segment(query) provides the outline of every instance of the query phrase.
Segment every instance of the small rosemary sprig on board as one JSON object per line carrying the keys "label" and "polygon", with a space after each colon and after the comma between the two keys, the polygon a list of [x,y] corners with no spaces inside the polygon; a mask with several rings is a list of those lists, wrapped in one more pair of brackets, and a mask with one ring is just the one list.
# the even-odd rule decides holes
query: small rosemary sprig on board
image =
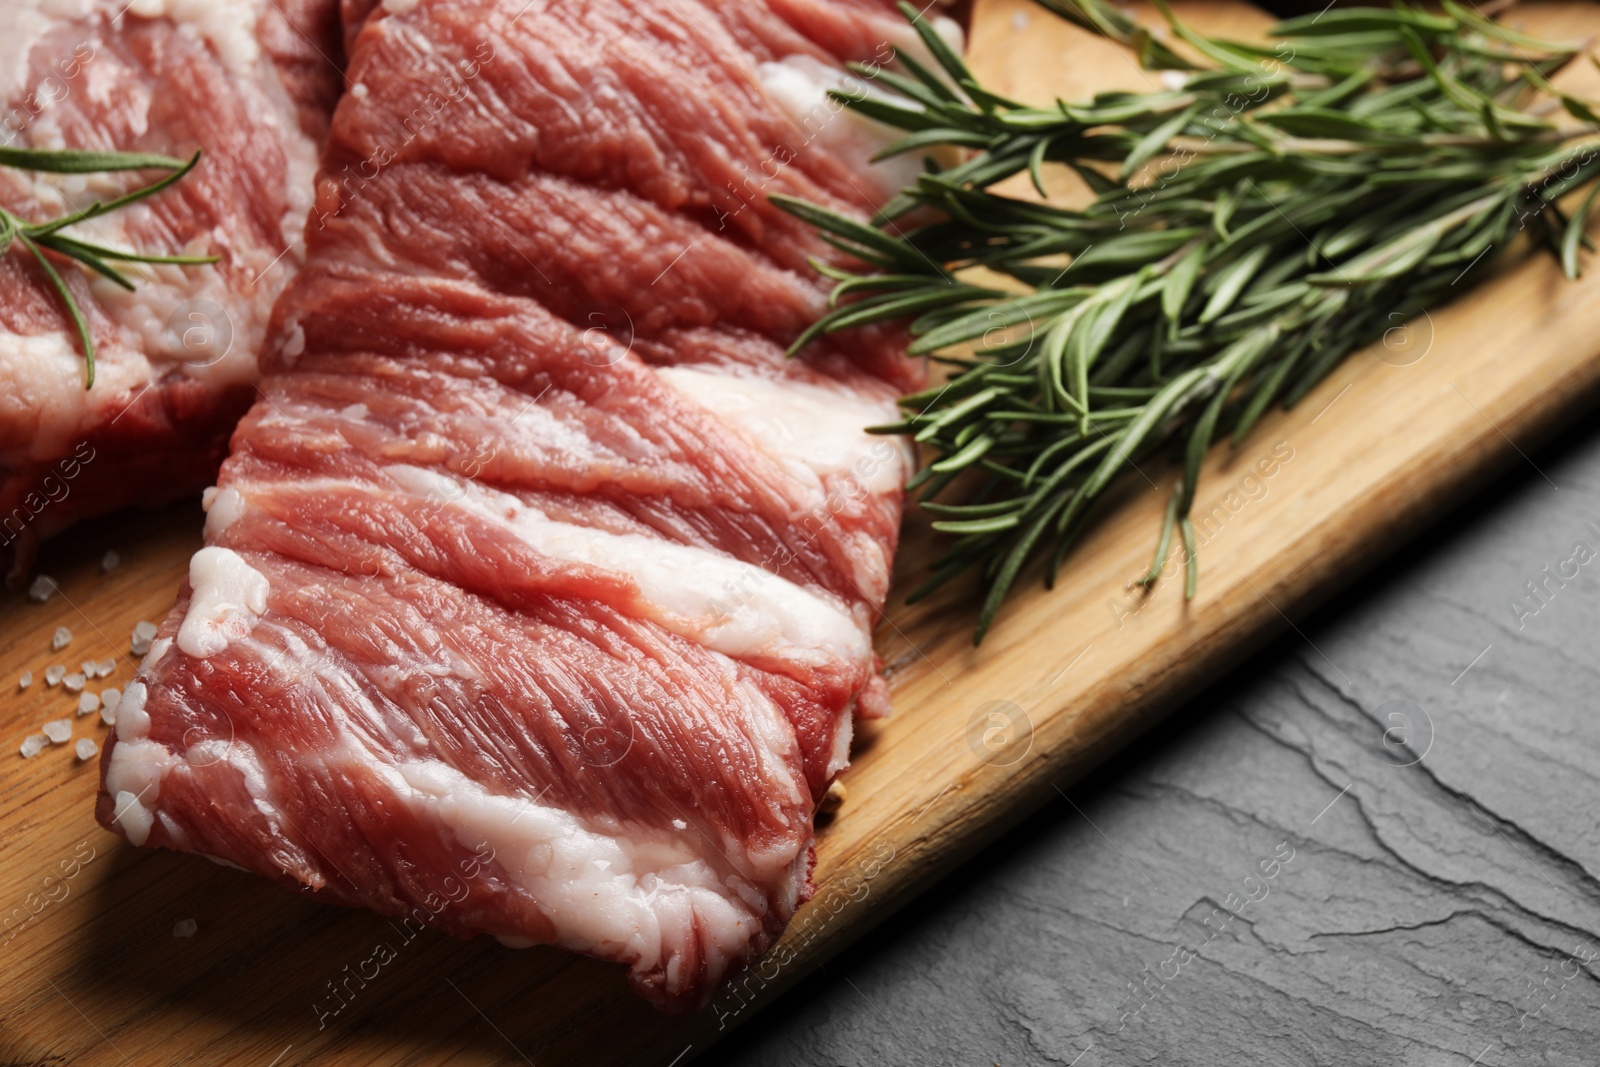
{"label": "small rosemary sprig on board", "polygon": [[36,172],[79,174],[142,170],[164,170],[170,173],[157,181],[106,202],[96,202],[86,208],[43,222],[31,223],[0,207],[0,254],[7,252],[15,241],[35,259],[64,304],[78,334],[86,364],[86,390],[93,387],[95,376],[95,350],[89,325],[75,298],[46,251],[71,259],[131,292],[135,287],[132,280],[112,266],[112,262],[193,265],[215,263],[219,257],[170,256],[150,255],[111,248],[63,232],[69,227],[96,218],[160,192],[181,180],[197,165],[202,155],[198,152],[187,161],[159,155],[125,153],[0,147],[0,166]]}
{"label": "small rosemary sprig on board", "polygon": [[[911,320],[912,349],[956,368],[950,382],[904,398],[905,420],[877,432],[911,434],[936,455],[910,482],[938,529],[955,538],[914,599],[973,569],[987,588],[974,640],[981,640],[1027,561],[1048,556],[1048,583],[1112,482],[1158,449],[1176,449],[1184,462],[1144,585],[1160,575],[1177,532],[1186,552],[1186,597],[1195,595],[1196,545],[1188,517],[1203,456],[1219,435],[1238,443],[1271,405],[1293,405],[1353,350],[1450,295],[1529,229],[1574,276],[1600,169],[1600,120],[1586,103],[1556,91],[1547,79],[1581,53],[1581,47],[1531,39],[1446,0],[1441,15],[1407,7],[1333,10],[1280,23],[1263,46],[1196,34],[1158,2],[1176,38],[1206,65],[1188,62],[1101,0],[1040,0],[1048,7],[1137,50],[1146,66],[1183,71],[1158,92],[1106,92],[1085,103],[1032,108],[987,92],[909,5],[901,4],[940,71],[900,54],[903,73],[877,72],[881,95],[835,94],[844,105],[908,133],[883,156],[956,145],[965,161],[925,173],[867,225],[799,200],[773,198],[871,268],[861,274],[817,264],[836,283],[830,312],[795,343],[796,351],[820,334],[886,320]],[[992,186],[1024,173],[1044,196],[1047,166],[1071,167],[1097,195],[1082,211],[1001,195]],[[1569,218],[1555,202],[1589,186]],[[940,499],[961,480],[961,502]],[[1583,125],[1552,122],[1561,109]]]}

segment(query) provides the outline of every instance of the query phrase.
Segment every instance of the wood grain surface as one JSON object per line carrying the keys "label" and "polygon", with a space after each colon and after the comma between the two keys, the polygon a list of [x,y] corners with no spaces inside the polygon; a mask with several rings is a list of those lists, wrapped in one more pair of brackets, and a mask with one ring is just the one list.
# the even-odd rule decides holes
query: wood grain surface
{"label": "wood grain surface", "polygon": [[[1472,486],[1523,456],[1535,439],[1589,408],[1600,378],[1600,271],[1569,285],[1546,256],[1529,260],[1352,359],[1294,412],[1269,417],[1237,453],[1219,451],[1210,459],[1195,511],[1202,538],[1200,595],[1186,606],[1175,582],[1138,595],[1129,584],[1146,566],[1174,472],[1150,469],[1074,554],[1056,591],[1027,587],[979,650],[970,646],[971,604],[960,592],[910,608],[896,602],[878,633],[892,682],[897,715],[861,736],[842,809],[819,830],[817,894],[770,956],[695,1017],[659,1018],[627,992],[620,969],[547,949],[512,951],[426,932],[412,937],[382,917],[326,907],[195,857],[130,848],[94,824],[95,763],[77,763],[67,744],[22,761],[14,747],[49,718],[72,717],[75,737],[104,738],[97,719],[74,716],[75,699],[42,681],[45,666],[117,656],[116,673],[89,686],[126,685],[136,665],[127,643],[134,622],[163,616],[200,536],[198,507],[98,522],[49,547],[42,565],[63,591],[42,606],[13,597],[0,606],[0,672],[6,745],[0,777],[0,1062],[22,1064],[351,1063],[683,1064],[757,1014],[787,987],[886,915],[932,887],[938,876],[1151,724],[1160,714],[1369,566]],[[1106,86],[1138,87],[1145,77],[1120,53],[1063,26],[1026,0],[984,0],[977,5],[971,54],[977,72],[1003,92],[1037,101]],[[1538,3],[1516,16],[1530,29],[1580,36],[1600,27],[1600,13],[1587,3]],[[1178,7],[1192,21],[1227,33],[1256,32],[1265,19],[1242,4],[1198,0]],[[913,518],[899,568],[904,586],[925,567],[935,545]],[[49,647],[58,625],[74,633],[65,651]],[[123,557],[114,571],[100,567],[108,547]],[[33,686],[15,690],[21,671],[33,671]]]}

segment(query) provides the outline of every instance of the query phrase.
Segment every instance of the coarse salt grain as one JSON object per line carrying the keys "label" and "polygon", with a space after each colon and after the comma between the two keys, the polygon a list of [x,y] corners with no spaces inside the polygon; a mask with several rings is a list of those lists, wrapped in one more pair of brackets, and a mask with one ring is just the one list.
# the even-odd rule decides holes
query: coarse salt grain
{"label": "coarse salt grain", "polygon": [[86,675],[77,672],[63,676],[62,682],[66,689],[72,692],[78,692],[83,689],[87,681]]}
{"label": "coarse salt grain", "polygon": [[178,938],[186,938],[191,937],[197,932],[198,926],[197,922],[193,919],[185,919],[179,921],[174,925],[173,932],[173,937]]}
{"label": "coarse salt grain", "polygon": [[41,728],[44,734],[50,742],[57,744],[64,743],[71,738],[72,728],[71,720],[63,718],[45,723]]}
{"label": "coarse salt grain", "polygon": [[32,758],[38,755],[48,742],[48,738],[43,734],[36,733],[28,736],[21,744],[21,755],[25,758]]}
{"label": "coarse salt grain", "polygon": [[28,591],[29,598],[34,601],[42,603],[48,601],[58,590],[57,584],[53,578],[41,574],[35,578]]}
{"label": "coarse salt grain", "polygon": [[89,692],[85,692],[80,695],[78,704],[77,713],[80,716],[91,714],[97,711],[100,706],[100,700],[98,696]]}
{"label": "coarse salt grain", "polygon": [[97,676],[99,670],[97,661],[91,660],[81,662],[80,667],[81,672],[88,678],[93,678]]}
{"label": "coarse salt grain", "polygon": [[30,687],[33,681],[33,675],[31,671],[23,671],[19,679],[19,689],[25,689]]}
{"label": "coarse salt grain", "polygon": [[117,664],[115,658],[110,658],[100,661],[98,673],[100,677],[106,677],[114,673]]}
{"label": "coarse salt grain", "polygon": [[44,676],[46,684],[53,687],[61,682],[65,675],[67,669],[62,665],[52,665],[46,669]]}
{"label": "coarse salt grain", "polygon": [[74,747],[75,754],[80,761],[86,761],[92,758],[98,751],[98,744],[92,739],[87,737],[78,740]]}
{"label": "coarse salt grain", "polygon": [[130,650],[133,655],[142,656],[149,652],[153,640],[157,632],[157,628],[154,624],[147,621],[141,621],[134,626],[131,639]]}
{"label": "coarse salt grain", "polygon": [[119,566],[121,561],[118,553],[113,550],[108,550],[103,557],[101,563],[101,567],[103,571],[108,572]]}
{"label": "coarse salt grain", "polygon": [[54,632],[52,639],[52,649],[56,651],[60,651],[69,645],[73,636],[70,630],[64,626],[60,626]]}
{"label": "coarse salt grain", "polygon": [[121,690],[115,687],[108,687],[101,692],[100,697],[100,704],[101,708],[114,711],[121,698]]}

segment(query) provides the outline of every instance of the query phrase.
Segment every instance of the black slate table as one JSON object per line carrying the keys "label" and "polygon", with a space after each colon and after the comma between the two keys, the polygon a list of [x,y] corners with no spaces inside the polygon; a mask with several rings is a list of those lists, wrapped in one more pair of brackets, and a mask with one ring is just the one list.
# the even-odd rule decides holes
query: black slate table
{"label": "black slate table", "polygon": [[1450,1067],[1600,1063],[1600,508],[1600,429],[1560,439],[1400,553],[1393,561],[1182,710],[1092,780],[1081,783],[827,967],[700,1062],[742,1067],[934,1065],[1408,1065]]}

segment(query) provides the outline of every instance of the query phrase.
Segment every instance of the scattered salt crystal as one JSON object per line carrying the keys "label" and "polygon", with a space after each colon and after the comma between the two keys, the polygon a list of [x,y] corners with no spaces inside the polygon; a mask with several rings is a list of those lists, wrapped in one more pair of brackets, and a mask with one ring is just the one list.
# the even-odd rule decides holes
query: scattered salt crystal
{"label": "scattered salt crystal", "polygon": [[25,689],[30,687],[33,681],[33,675],[31,671],[24,671],[19,678],[19,689]]}
{"label": "scattered salt crystal", "polygon": [[100,706],[100,697],[86,691],[80,695],[77,710],[79,716],[91,714],[97,711]]}
{"label": "scattered salt crystal", "polygon": [[132,634],[130,650],[133,655],[142,656],[149,652],[151,643],[157,632],[157,628],[154,624],[147,621],[141,621],[135,625]]}
{"label": "scattered salt crystal", "polygon": [[116,722],[116,708],[114,704],[113,706],[103,707],[100,713],[102,723],[108,726],[114,726]]}
{"label": "scattered salt crystal", "polygon": [[78,692],[83,689],[87,681],[85,674],[77,672],[63,676],[62,682],[67,690],[73,692]]}
{"label": "scattered salt crystal", "polygon": [[93,678],[97,676],[99,670],[97,661],[91,660],[81,662],[80,668],[82,673],[88,678]]}
{"label": "scattered salt crystal", "polygon": [[74,748],[75,754],[80,761],[86,761],[92,758],[98,751],[98,744],[92,739],[86,737],[78,740]]}
{"label": "scattered salt crystal", "polygon": [[62,650],[70,644],[73,635],[70,630],[64,626],[60,626],[54,632],[52,639],[52,649],[56,651]]}
{"label": "scattered salt crystal", "polygon": [[106,677],[114,673],[117,663],[115,658],[110,658],[100,661],[98,673],[100,677]]}
{"label": "scattered salt crystal", "polygon": [[174,926],[172,935],[176,938],[185,938],[192,937],[197,932],[198,926],[197,922],[193,919],[186,919],[178,921]]}
{"label": "scattered salt crystal", "polygon": [[121,690],[115,687],[108,687],[102,691],[99,698],[101,708],[110,711],[114,711],[121,698]]}
{"label": "scattered salt crystal", "polygon": [[119,554],[113,550],[108,550],[103,557],[101,563],[102,571],[108,572],[117,568],[121,562]]}
{"label": "scattered salt crystal", "polygon": [[46,669],[44,676],[46,684],[53,687],[61,682],[66,672],[65,666],[61,665],[52,665]]}
{"label": "scattered salt crystal", "polygon": [[28,736],[23,742],[20,751],[23,758],[32,758],[38,755],[48,742],[48,738],[43,734],[36,733]]}
{"label": "scattered salt crystal", "polygon": [[45,723],[41,729],[50,742],[57,744],[64,743],[71,738],[72,728],[71,720],[64,718]]}
{"label": "scattered salt crystal", "polygon": [[48,601],[58,590],[57,584],[53,578],[41,574],[35,578],[29,589],[28,594],[30,599],[42,603]]}

